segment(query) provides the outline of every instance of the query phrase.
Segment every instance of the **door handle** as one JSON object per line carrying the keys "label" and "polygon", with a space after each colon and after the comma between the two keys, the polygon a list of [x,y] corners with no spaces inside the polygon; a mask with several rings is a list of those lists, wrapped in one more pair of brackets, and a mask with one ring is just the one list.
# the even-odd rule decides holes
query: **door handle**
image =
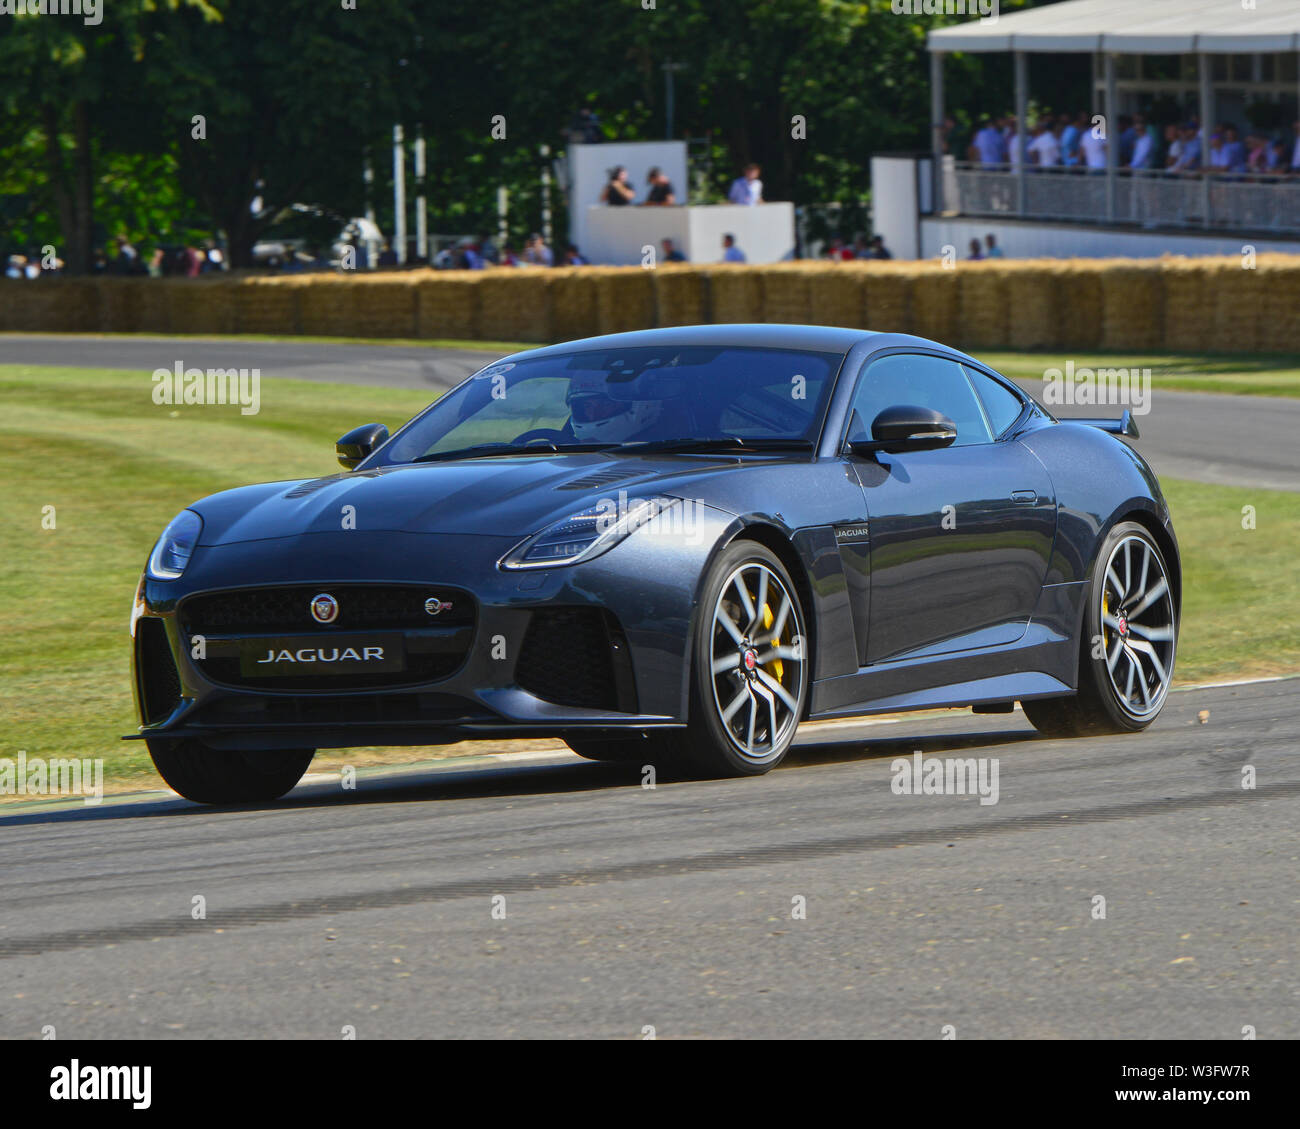
{"label": "door handle", "polygon": [[1012,492],[1010,496],[1013,503],[1024,505],[1031,505],[1037,502],[1038,496],[1036,490],[1017,490]]}

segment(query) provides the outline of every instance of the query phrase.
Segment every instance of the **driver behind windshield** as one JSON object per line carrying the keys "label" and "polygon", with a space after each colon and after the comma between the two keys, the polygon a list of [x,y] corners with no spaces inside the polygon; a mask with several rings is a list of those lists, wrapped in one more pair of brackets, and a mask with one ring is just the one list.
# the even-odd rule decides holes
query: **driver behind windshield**
{"label": "driver behind windshield", "polygon": [[572,377],[566,397],[566,404],[570,412],[570,427],[576,439],[582,443],[624,443],[679,437],[683,432],[666,433],[664,428],[668,415],[665,411],[665,402],[660,399],[631,399],[615,398],[609,394],[609,373],[604,371],[578,372]]}

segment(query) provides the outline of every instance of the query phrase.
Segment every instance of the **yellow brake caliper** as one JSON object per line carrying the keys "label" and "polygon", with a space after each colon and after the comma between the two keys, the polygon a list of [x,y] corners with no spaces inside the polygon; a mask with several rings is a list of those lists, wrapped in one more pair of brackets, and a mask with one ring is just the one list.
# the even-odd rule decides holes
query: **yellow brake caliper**
{"label": "yellow brake caliper", "polygon": [[[769,603],[764,605],[762,622],[764,631],[769,631],[775,619]],[[778,682],[783,682],[783,663],[781,659],[775,657],[770,664]],[[774,639],[771,645],[775,647],[779,641]]]}

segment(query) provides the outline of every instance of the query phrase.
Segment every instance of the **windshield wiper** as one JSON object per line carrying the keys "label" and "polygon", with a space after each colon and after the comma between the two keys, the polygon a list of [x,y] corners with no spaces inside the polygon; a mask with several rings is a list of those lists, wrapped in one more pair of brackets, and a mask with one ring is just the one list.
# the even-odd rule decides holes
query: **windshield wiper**
{"label": "windshield wiper", "polygon": [[563,453],[578,453],[609,450],[619,448],[619,443],[589,443],[557,444],[552,441],[546,440],[522,445],[503,443],[489,443],[445,451],[428,453],[411,460],[412,464],[460,459],[516,455]]}
{"label": "windshield wiper", "polygon": [[814,445],[810,440],[760,437],[744,437],[729,435],[700,438],[683,438],[622,445],[620,450],[625,453],[662,452],[724,451],[751,452],[810,451]]}

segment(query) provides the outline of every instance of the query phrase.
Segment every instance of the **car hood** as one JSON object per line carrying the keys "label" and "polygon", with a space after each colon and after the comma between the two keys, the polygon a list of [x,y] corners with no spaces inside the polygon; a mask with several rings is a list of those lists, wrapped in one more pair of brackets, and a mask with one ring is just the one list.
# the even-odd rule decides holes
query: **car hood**
{"label": "car hood", "polygon": [[659,494],[691,497],[709,503],[709,481],[741,471],[745,461],[733,456],[613,456],[590,452],[584,454],[471,459],[455,462],[392,466],[304,481],[270,483],[240,488],[213,495],[191,506],[205,521],[200,543],[208,546],[343,529],[524,537],[567,515],[610,500]]}

